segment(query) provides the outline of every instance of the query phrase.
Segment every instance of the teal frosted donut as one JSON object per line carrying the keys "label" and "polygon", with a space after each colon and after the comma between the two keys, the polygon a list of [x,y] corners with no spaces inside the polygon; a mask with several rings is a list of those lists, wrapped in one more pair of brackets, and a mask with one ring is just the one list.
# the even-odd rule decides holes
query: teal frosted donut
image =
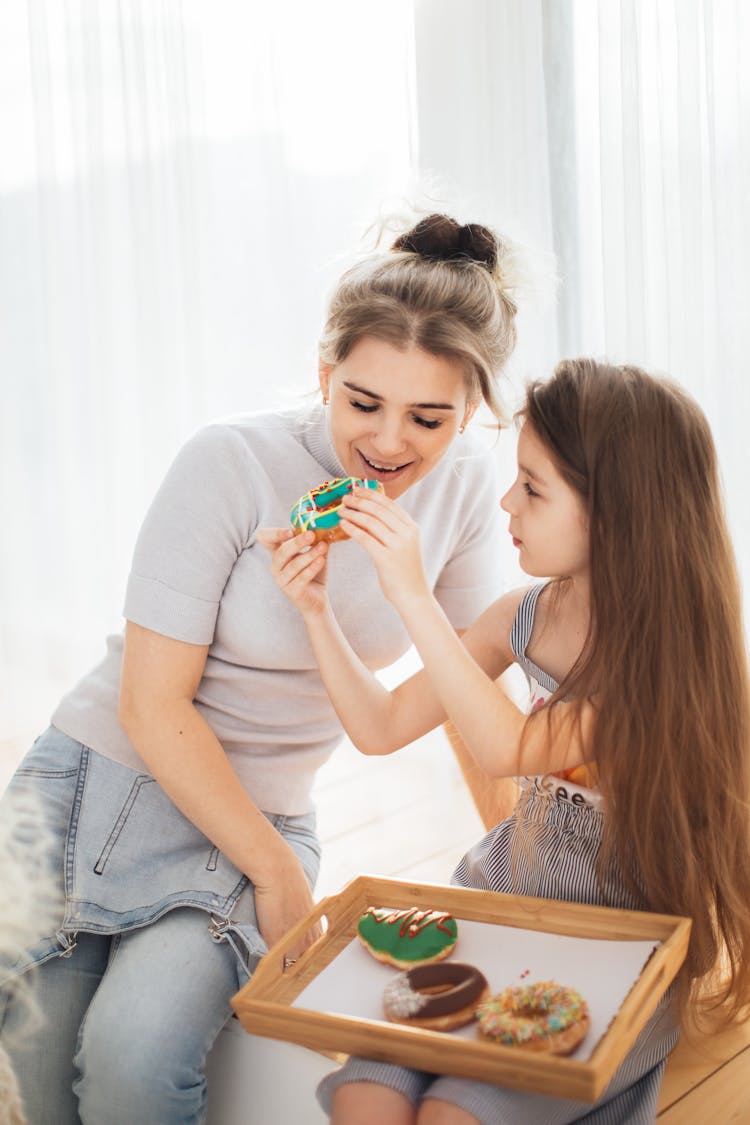
{"label": "teal frosted donut", "polygon": [[378,491],[383,491],[382,485],[377,480],[347,477],[325,482],[303,495],[292,508],[290,515],[291,524],[297,534],[312,530],[317,538],[331,542],[349,537],[340,527],[340,509],[343,498],[350,493],[355,485]]}

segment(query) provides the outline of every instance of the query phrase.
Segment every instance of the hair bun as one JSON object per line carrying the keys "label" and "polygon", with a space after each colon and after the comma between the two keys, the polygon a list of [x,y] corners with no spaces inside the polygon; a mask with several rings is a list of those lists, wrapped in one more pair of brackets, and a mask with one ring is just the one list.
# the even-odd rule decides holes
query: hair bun
{"label": "hair bun", "polygon": [[449,216],[436,213],[427,216],[393,243],[392,249],[410,251],[430,260],[457,261],[473,261],[493,271],[497,264],[498,251],[496,238],[486,226],[474,223],[462,225]]}

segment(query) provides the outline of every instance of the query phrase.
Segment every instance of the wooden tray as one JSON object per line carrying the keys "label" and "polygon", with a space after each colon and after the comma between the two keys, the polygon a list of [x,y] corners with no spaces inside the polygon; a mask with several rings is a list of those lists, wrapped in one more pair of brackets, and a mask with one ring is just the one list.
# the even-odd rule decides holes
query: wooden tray
{"label": "wooden tray", "polygon": [[[679,917],[574,904],[423,883],[411,883],[360,874],[339,893],[325,899],[262,958],[251,979],[231,1002],[246,1032],[292,1042],[329,1054],[339,1052],[388,1061],[437,1073],[452,1074],[510,1087],[593,1103],[600,1096],[685,959],[691,922]],[[599,940],[659,942],[614,1018],[586,1061],[527,1052],[440,1032],[291,1006],[299,995],[355,938],[358,919],[368,906],[402,909],[412,907],[450,911],[457,919]],[[327,921],[325,932],[293,965],[285,966],[285,957],[313,923]]]}

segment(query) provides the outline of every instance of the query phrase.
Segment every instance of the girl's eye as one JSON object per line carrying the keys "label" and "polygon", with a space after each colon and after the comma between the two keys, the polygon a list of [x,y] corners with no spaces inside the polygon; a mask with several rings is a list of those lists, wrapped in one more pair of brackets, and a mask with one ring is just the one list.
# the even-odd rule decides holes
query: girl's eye
{"label": "girl's eye", "polygon": [[350,400],[352,405],[355,409],[368,414],[373,412],[378,409],[378,405],[376,404],[365,403],[354,400]]}
{"label": "girl's eye", "polygon": [[523,486],[524,490],[529,497],[536,497],[539,495],[532,487],[528,482],[524,482]]}
{"label": "girl's eye", "polygon": [[439,428],[443,423],[444,419],[434,419],[430,420],[414,415],[413,419],[415,423],[427,429],[432,430]]}

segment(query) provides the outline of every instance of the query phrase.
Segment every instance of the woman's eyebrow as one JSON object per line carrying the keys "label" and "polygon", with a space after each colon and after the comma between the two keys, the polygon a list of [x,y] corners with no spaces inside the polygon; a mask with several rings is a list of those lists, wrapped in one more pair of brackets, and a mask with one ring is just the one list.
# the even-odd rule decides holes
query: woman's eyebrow
{"label": "woman's eyebrow", "polygon": [[[414,403],[408,404],[410,409],[431,409],[455,411],[455,406],[450,403]],[[365,395],[378,401],[383,402],[383,397],[365,388],[344,380],[343,386],[354,392]]]}

